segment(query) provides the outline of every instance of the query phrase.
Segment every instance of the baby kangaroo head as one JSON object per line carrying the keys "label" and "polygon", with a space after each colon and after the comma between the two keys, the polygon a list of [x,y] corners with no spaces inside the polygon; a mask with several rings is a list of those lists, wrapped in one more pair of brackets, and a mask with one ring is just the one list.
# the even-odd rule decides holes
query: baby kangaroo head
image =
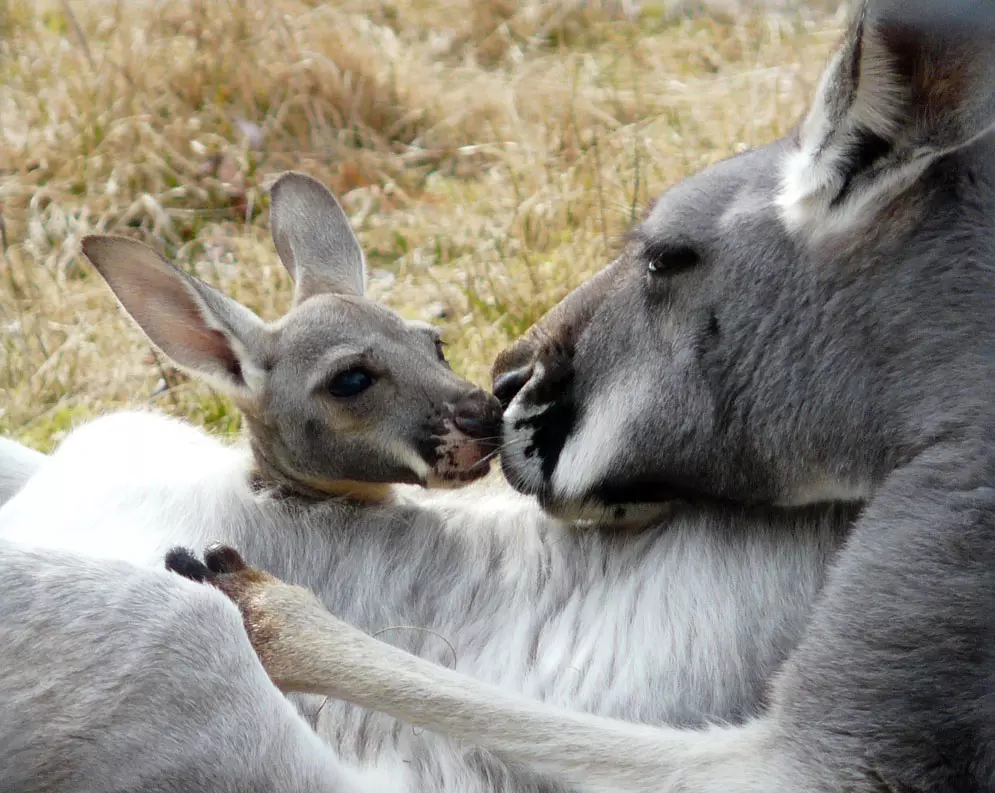
{"label": "baby kangaroo head", "polygon": [[85,237],[82,248],[127,311],[148,336],[173,362],[233,399],[244,413],[256,462],[265,479],[303,489],[360,496],[380,492],[379,484],[404,483],[431,486],[458,485],[484,476],[497,445],[501,411],[496,399],[453,373],[445,360],[438,331],[422,322],[407,321],[389,309],[364,299],[365,268],[363,253],[340,204],[324,186],[308,176],[288,172],[271,187],[271,229],[278,255],[296,282],[292,309],[280,320],[268,324],[239,303],[170,264],[146,245],[123,238],[99,235]]}

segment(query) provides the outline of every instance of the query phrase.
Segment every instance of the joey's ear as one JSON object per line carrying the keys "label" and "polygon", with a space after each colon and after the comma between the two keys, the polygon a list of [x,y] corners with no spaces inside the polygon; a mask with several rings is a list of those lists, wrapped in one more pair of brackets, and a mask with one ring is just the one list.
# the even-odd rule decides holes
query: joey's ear
{"label": "joey's ear", "polygon": [[853,219],[872,216],[874,203],[910,186],[934,159],[966,146],[995,127],[995,4],[990,0],[868,0],[859,4],[845,38],[823,75],[814,103],[799,130],[798,148],[786,159],[780,203],[790,225],[797,227],[845,215]]}
{"label": "joey's ear", "polygon": [[82,251],[106,281],[124,308],[157,347],[177,364],[219,390],[235,397],[247,397],[259,378],[266,340],[266,326],[253,312],[216,290],[175,267],[146,245],[127,238],[92,234],[82,240]]}
{"label": "joey's ear", "polygon": [[289,172],[278,179],[271,188],[271,231],[278,254],[295,281],[294,306],[314,295],[328,293],[362,296],[365,286],[365,264],[362,250],[345,213],[334,195],[318,181],[301,173]]}

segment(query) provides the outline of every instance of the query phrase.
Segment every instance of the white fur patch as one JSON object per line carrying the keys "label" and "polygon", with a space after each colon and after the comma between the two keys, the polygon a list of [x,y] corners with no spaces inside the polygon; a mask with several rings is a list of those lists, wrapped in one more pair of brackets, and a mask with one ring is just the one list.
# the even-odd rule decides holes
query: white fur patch
{"label": "white fur patch", "polygon": [[220,528],[239,514],[240,504],[251,503],[248,476],[252,460],[244,449],[224,443],[187,424],[152,412],[130,412],[110,415],[85,424],[70,434],[59,448],[0,511],[0,537],[35,548],[57,548],[104,558],[113,558],[160,566],[164,551],[178,543],[197,549],[214,539]]}
{"label": "white fur patch", "polygon": [[532,443],[532,428],[527,426],[518,430],[517,425],[521,422],[536,418],[548,409],[548,405],[533,405],[524,403],[537,383],[541,382],[545,375],[545,370],[541,363],[536,362],[530,380],[511,402],[503,417],[503,437],[502,454],[506,462],[505,468],[518,480],[513,484],[524,492],[535,493],[540,489],[543,483],[541,462],[536,456],[530,457],[526,456],[526,451]]}
{"label": "white fur patch", "polygon": [[[787,231],[806,236],[810,242],[856,232],[870,225],[891,200],[914,183],[938,155],[924,156],[882,172],[875,181],[854,192],[836,207],[831,204],[832,190],[819,194],[805,194],[802,189],[792,190],[788,186],[776,199]],[[786,185],[790,178],[787,173],[804,168],[804,152],[797,152],[787,158],[785,165]]]}
{"label": "white fur patch", "polygon": [[385,445],[385,454],[388,459],[392,459],[411,470],[421,481],[428,481],[432,473],[431,468],[420,455],[411,446],[396,438],[390,438]]}
{"label": "white fur patch", "polygon": [[[0,692],[31,703],[11,724],[23,735],[46,735],[42,704],[80,736],[96,729],[108,745],[158,746],[158,762],[246,779],[243,788],[391,793],[515,793],[535,787],[516,775],[487,777],[467,753],[468,742],[507,749],[507,738],[520,742],[509,757],[530,763],[537,752],[559,778],[607,789],[658,791],[662,781],[702,791],[758,790],[770,787],[735,788],[736,777],[769,780],[746,767],[765,744],[736,738],[742,732],[652,735],[664,741],[633,757],[629,736],[604,746],[599,732],[568,733],[555,718],[549,730],[536,731],[547,704],[629,721],[659,724],[699,710],[722,718],[756,699],[752,681],[777,669],[782,648],[800,636],[838,532],[827,523],[744,524],[731,527],[709,514],[676,514],[665,530],[606,539],[550,519],[530,500],[492,483],[443,494],[403,487],[404,502],[345,511],[333,502],[301,513],[255,496],[246,485],[250,456],[188,425],[152,414],[124,414],[93,422],[73,433],[0,512],[0,536],[50,548],[76,548],[83,556],[75,563],[44,558],[29,597],[7,584],[18,619],[56,628],[23,641],[0,643]],[[316,738],[265,678],[231,608],[167,610],[157,590],[137,583],[153,571],[131,571],[84,558],[108,555],[162,571],[162,556],[173,544],[198,549],[214,538],[244,550],[265,548],[274,570],[310,586],[330,610],[346,622],[374,632],[389,626],[421,626],[446,639],[411,645],[413,653],[432,662],[432,676],[407,676],[411,655],[379,681],[367,677],[380,653],[344,656],[363,695],[378,697],[389,688],[422,715],[434,708],[434,674],[451,663],[454,646],[459,671],[534,703],[526,719],[497,720],[466,687],[445,688],[448,706],[432,718],[467,712],[480,714],[473,732],[457,727],[455,740],[369,713],[333,697],[322,702]],[[161,698],[171,694],[200,701],[213,717],[207,725],[164,720]],[[132,640],[137,630],[174,652],[176,663],[138,663]],[[673,780],[667,768],[683,745],[709,761],[700,775]],[[16,771],[34,768],[48,747],[40,740],[12,759]],[[86,602],[84,595],[104,588],[129,609]],[[95,752],[82,769],[92,774],[120,759]],[[123,709],[105,691],[133,690],[135,707]],[[263,784],[247,765],[252,758],[283,785]],[[199,588],[159,571],[154,579],[198,594]],[[0,574],[11,569],[13,553],[0,549]],[[48,666],[24,665],[25,647]],[[52,787],[63,793],[80,787],[76,778]],[[95,669],[108,680],[101,688],[91,685]],[[399,630],[382,637],[399,643],[408,634]],[[25,679],[45,695],[33,701]],[[239,696],[224,691],[229,680]]]}
{"label": "white fur patch", "polygon": [[567,439],[552,477],[553,492],[557,499],[569,501],[582,500],[593,487],[610,475],[623,453],[624,431],[633,416],[639,413],[638,395],[648,386],[635,378],[625,377],[623,387],[614,387],[599,395],[589,403],[579,424]]}
{"label": "white fur patch", "polygon": [[780,192],[776,200],[789,231],[821,236],[836,234],[870,222],[882,202],[882,194],[891,195],[897,184],[910,182],[910,175],[903,166],[901,178],[896,179],[888,172],[869,189],[855,194],[835,208],[831,203],[842,188],[845,174],[840,162],[849,153],[858,136],[869,132],[892,140],[900,133],[900,114],[905,101],[905,89],[895,72],[890,57],[869,28],[863,34],[858,93],[842,119],[832,118],[840,109],[829,106],[835,92],[840,91],[841,72],[848,67],[841,61],[850,55],[845,52],[837,53],[823,74],[814,102],[802,126],[800,148],[784,160]]}

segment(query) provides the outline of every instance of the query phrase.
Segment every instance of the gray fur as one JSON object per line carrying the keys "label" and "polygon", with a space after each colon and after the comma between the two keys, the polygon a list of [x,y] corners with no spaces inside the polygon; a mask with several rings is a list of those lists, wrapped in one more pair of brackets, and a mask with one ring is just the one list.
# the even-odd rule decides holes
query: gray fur
{"label": "gray fur", "polygon": [[[656,203],[617,262],[565,300],[552,316],[498,362],[498,379],[526,372],[505,389],[507,434],[513,443],[503,462],[510,481],[564,515],[634,502],[703,497],[739,502],[796,504],[871,497],[802,644],[777,679],[771,717],[781,736],[769,769],[794,767],[783,790],[990,790],[995,782],[991,687],[995,646],[995,527],[992,383],[995,373],[995,105],[995,7],[983,2],[864,3],[804,125],[795,135],[714,166],[671,189]],[[597,418],[604,415],[622,433],[605,449]],[[651,379],[637,376],[647,359],[660,362]],[[621,388],[628,399],[610,399]]]}
{"label": "gray fur", "polygon": [[[376,523],[365,510],[355,525],[340,517],[273,526],[273,536],[297,537],[287,526],[309,526],[306,542],[268,558],[254,542],[277,548],[252,520],[227,521],[247,504],[235,464],[225,490],[198,493],[200,478],[177,484],[152,467],[147,488],[96,487],[92,479],[70,490],[74,514],[42,501],[84,468],[96,442],[69,439],[58,467],[45,466],[0,513],[0,532],[36,519],[36,534],[54,531],[60,544],[103,542],[103,552],[150,558],[180,537],[190,544],[220,533],[260,567],[318,590],[329,609],[369,629],[417,604],[423,587],[465,655],[465,677],[385,651],[361,634],[321,622],[341,643],[300,638],[337,672],[319,681],[338,695],[455,734],[573,784],[642,791],[978,791],[995,789],[992,659],[995,655],[991,408],[995,189],[995,143],[990,132],[993,57],[992,6],[966,0],[936,28],[937,2],[896,8],[889,2],[864,4],[801,129],[783,140],[720,164],[672,189],[655,206],[620,259],[563,303],[496,367],[496,387],[506,401],[504,468],[512,484],[563,516],[624,517],[676,498],[693,504],[640,534],[579,533],[530,510],[508,527],[511,505],[471,508],[478,490],[429,499],[417,507],[445,517],[410,521],[387,508],[388,525],[407,525],[374,560],[348,546],[365,568],[342,564],[347,603],[306,572],[329,568],[316,540],[352,534],[375,552]],[[394,789],[531,791],[532,778],[440,743],[413,758],[389,757],[404,729],[374,734],[371,721],[323,720],[320,727],[346,763],[349,745],[378,748],[376,769],[397,769],[409,758],[416,777],[390,776]],[[871,499],[817,599],[818,581],[828,556],[814,511],[778,513],[772,505],[856,500]],[[695,726],[712,717],[740,720],[762,705],[761,682],[787,653],[763,715],[736,727],[686,731],[580,718],[577,710]],[[563,647],[593,653],[576,687],[557,694],[571,668]],[[666,582],[676,589],[642,606],[624,593],[652,591]],[[411,649],[446,664],[448,651],[420,638]],[[514,689],[565,705],[565,712],[511,695]],[[531,665],[554,675],[537,691]],[[734,504],[758,503],[754,525]],[[534,624],[540,643],[515,644]],[[384,580],[363,579],[367,569],[385,570]],[[546,647],[562,663],[544,665]]]}
{"label": "gray fur", "polygon": [[302,174],[289,173],[274,184],[270,191],[272,200],[271,231],[278,254],[295,279],[294,304],[298,304],[315,295],[331,293],[359,297],[365,293],[365,260],[361,247],[352,232],[350,223],[338,202],[321,184]]}
{"label": "gray fur", "polygon": [[[274,790],[356,790],[352,774],[337,767],[254,660],[236,610],[215,593],[162,571],[144,570],[125,563],[70,555],[51,550],[38,553],[0,540],[0,653],[3,671],[0,694],[5,716],[0,721],[0,790],[20,793],[138,791],[185,793],[196,790],[235,793]],[[265,721],[267,742],[238,727]],[[177,675],[175,670],[195,670],[202,673]]]}
{"label": "gray fur", "polygon": [[[530,501],[479,486],[451,493],[407,494],[394,506],[259,499],[233,485],[228,498],[207,512],[193,496],[200,472],[195,466],[188,486],[175,479],[164,495],[162,471],[142,463],[135,439],[145,417],[122,414],[81,428],[74,439],[0,516],[0,536],[16,535],[20,545],[71,547],[77,555],[33,555],[46,562],[2,590],[28,592],[23,598],[0,598],[0,623],[37,649],[28,665],[16,642],[0,641],[0,668],[23,668],[21,677],[0,677],[8,734],[22,735],[34,754],[2,755],[0,788],[38,763],[38,755],[62,757],[63,771],[95,780],[89,788],[35,771],[47,790],[106,790],[98,774],[117,767],[115,751],[78,758],[64,750],[66,737],[50,728],[53,713],[73,709],[72,733],[128,730],[164,768],[241,767],[243,754],[231,747],[243,741],[266,763],[282,768],[284,756],[265,747],[273,735],[296,734],[285,716],[272,716],[271,696],[245,672],[234,678],[225,665],[255,660],[243,638],[210,597],[189,604],[176,592],[174,607],[160,592],[173,577],[92,558],[118,555],[147,566],[160,566],[165,550],[178,542],[197,547],[215,539],[233,544],[254,564],[313,590],[333,613],[385,641],[424,658],[541,701],[641,723],[698,726],[714,719],[739,723],[760,709],[767,680],[797,643],[832,558],[854,517],[852,509],[768,510],[679,510],[661,524],[626,538],[610,528],[580,531],[540,514]],[[293,695],[300,713],[330,747],[325,761],[358,778],[361,790],[455,793],[560,793],[573,787],[461,743],[333,699]],[[63,491],[66,502],[42,509],[40,494],[80,467],[97,441],[105,444],[115,422],[121,443],[108,450],[122,462],[104,476],[130,476],[126,495],[86,478]],[[196,701],[221,721],[196,726],[137,704],[130,719],[116,723],[122,678],[137,690]],[[161,661],[145,647],[150,635],[177,654],[198,652],[197,661]],[[290,773],[281,782],[263,776],[254,782],[260,790],[298,791]],[[164,421],[152,442],[195,432],[182,424]],[[250,695],[259,716],[238,715],[238,690]],[[102,597],[130,605],[124,615],[88,601]],[[0,572],[16,561],[18,552],[0,551]],[[94,695],[93,664],[109,678]],[[123,644],[136,660],[123,664],[113,658]],[[218,778],[200,790],[229,790]],[[195,754],[185,741],[194,732],[198,737]],[[36,528],[19,533],[29,514]],[[146,674],[133,671],[144,658]],[[322,757],[306,753],[312,767]],[[58,691],[58,705],[45,699]]]}

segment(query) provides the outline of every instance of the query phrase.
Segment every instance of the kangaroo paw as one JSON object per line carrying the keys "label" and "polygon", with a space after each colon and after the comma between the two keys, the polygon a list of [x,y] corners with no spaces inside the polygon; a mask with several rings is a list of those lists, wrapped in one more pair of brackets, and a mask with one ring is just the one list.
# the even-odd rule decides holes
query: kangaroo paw
{"label": "kangaroo paw", "polygon": [[178,547],[170,550],[165,556],[165,565],[167,569],[191,580],[215,587],[236,604],[242,614],[243,622],[253,647],[275,683],[282,688],[277,659],[287,655],[281,644],[282,637],[295,631],[291,626],[298,610],[314,601],[313,595],[305,589],[287,584],[267,573],[248,566],[237,550],[229,546],[217,544],[206,548],[203,563],[188,549]]}

